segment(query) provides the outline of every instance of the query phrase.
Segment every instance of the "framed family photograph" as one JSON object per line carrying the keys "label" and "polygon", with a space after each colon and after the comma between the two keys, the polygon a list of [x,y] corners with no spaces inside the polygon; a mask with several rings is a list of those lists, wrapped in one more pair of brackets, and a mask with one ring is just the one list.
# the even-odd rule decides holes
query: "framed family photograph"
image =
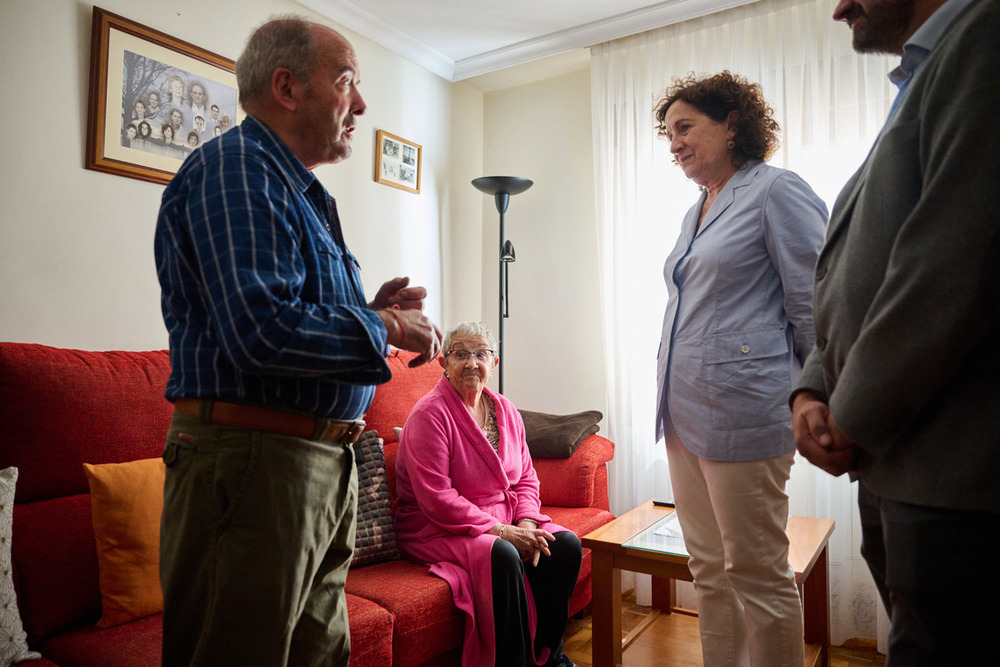
{"label": "framed family photograph", "polygon": [[94,6],[93,12],[86,168],[152,182],[168,183],[191,151],[239,124],[244,114],[239,107],[234,62],[221,56]]}
{"label": "framed family photograph", "polygon": [[418,194],[420,193],[422,147],[419,145],[379,129],[376,134],[375,165],[375,180],[380,183]]}

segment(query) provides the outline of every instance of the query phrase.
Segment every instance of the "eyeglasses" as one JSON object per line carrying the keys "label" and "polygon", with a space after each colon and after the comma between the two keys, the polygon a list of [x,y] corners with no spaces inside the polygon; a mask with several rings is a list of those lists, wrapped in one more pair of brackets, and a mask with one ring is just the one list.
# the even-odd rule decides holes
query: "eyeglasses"
{"label": "eyeglasses", "polygon": [[445,353],[445,358],[452,356],[457,362],[462,363],[466,362],[470,356],[474,356],[477,362],[485,363],[489,362],[495,352],[490,349],[481,349],[474,352],[458,349],[454,349]]}

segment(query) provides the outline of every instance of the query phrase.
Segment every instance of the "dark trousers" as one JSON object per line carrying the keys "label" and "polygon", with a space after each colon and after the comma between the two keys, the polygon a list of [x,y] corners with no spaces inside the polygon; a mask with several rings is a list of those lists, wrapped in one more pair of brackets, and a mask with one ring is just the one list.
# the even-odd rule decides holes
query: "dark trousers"
{"label": "dark trousers", "polygon": [[996,555],[1000,541],[1000,513],[955,510],[913,505],[879,497],[862,482],[859,489],[859,505],[862,529],[862,554],[868,564],[891,620],[887,667],[905,667],[995,664],[995,634],[1000,626],[1000,558]]}
{"label": "dark trousers", "polygon": [[581,543],[574,533],[566,531],[554,534],[556,539],[549,546],[551,556],[542,556],[537,566],[522,562],[514,546],[503,540],[497,539],[491,551],[493,603],[496,651],[495,665],[505,667],[523,667],[534,663],[530,659],[532,648],[530,626],[528,620],[527,591],[523,581],[527,577],[535,608],[537,624],[533,649],[537,656],[544,648],[550,649],[550,659],[561,654],[562,638],[568,619],[568,606],[578,578],[582,555]]}

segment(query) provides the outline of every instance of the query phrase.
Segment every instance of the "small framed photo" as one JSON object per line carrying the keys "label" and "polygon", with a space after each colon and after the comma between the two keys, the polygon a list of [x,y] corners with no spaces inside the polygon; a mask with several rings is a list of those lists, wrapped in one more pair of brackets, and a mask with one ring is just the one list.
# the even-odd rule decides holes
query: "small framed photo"
{"label": "small framed photo", "polygon": [[420,193],[422,148],[420,145],[384,131],[378,129],[376,139],[375,181],[380,183],[418,194]]}
{"label": "small framed photo", "polygon": [[187,156],[195,148],[238,125],[244,115],[239,107],[234,62],[221,56],[94,6],[93,12],[88,127],[85,168],[158,183],[168,183]]}

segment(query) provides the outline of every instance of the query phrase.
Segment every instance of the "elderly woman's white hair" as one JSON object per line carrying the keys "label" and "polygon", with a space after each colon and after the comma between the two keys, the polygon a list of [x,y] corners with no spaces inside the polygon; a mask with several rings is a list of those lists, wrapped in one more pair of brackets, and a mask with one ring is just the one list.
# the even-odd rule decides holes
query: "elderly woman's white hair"
{"label": "elderly woman's white hair", "polygon": [[485,337],[488,341],[490,349],[495,351],[497,347],[497,340],[491,331],[481,322],[461,322],[450,328],[445,334],[443,342],[443,349],[446,353],[450,350],[453,339],[458,336],[480,335]]}

